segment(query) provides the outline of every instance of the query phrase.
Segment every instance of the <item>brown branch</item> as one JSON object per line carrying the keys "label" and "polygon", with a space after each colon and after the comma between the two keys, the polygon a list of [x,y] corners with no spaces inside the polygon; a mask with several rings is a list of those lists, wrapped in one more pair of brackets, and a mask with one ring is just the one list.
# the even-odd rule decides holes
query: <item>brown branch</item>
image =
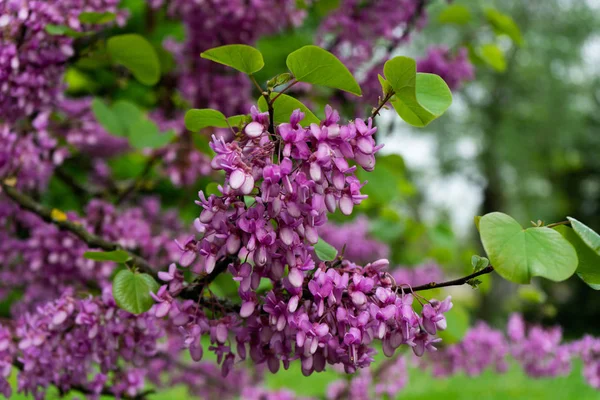
{"label": "brown branch", "polygon": [[371,118],[374,119],[378,114],[379,116],[379,111],[383,108],[395,93],[396,92],[392,91],[387,94],[386,95],[383,100],[381,100],[377,108],[372,111]]}
{"label": "brown branch", "polygon": [[300,81],[295,80],[279,92],[278,93],[272,100],[271,98],[271,103],[274,103],[277,99],[278,98],[292,87]]}
{"label": "brown branch", "polygon": [[413,292],[417,291],[421,291],[434,289],[443,287],[456,286],[462,285],[468,283],[470,280],[482,275],[490,273],[494,271],[494,266],[489,266],[469,275],[462,278],[457,279],[449,281],[439,283],[433,282],[423,285],[412,287]]}
{"label": "brown branch", "polygon": [[87,244],[90,248],[101,249],[105,251],[112,251],[120,249],[128,252],[135,266],[144,272],[156,277],[155,269],[144,259],[138,255],[128,250],[124,249],[117,243],[111,242],[87,231],[83,225],[79,223],[67,220],[57,220],[52,217],[52,210],[44,206],[37,202],[32,198],[13,187],[9,186],[4,183],[0,183],[3,192],[23,209],[31,212],[37,215],[45,221],[53,224],[63,230],[71,232]]}
{"label": "brown branch", "polygon": [[[80,385],[76,385],[72,386],[66,391],[61,390],[58,386],[55,385],[59,391],[62,397],[67,393],[71,391],[76,391],[86,395],[94,395],[99,394],[105,396],[110,396],[117,397],[125,399],[134,400],[141,400],[147,398],[148,395],[152,394],[156,391],[152,389],[146,390],[135,396],[129,396],[125,394],[117,395],[111,390],[107,387],[103,387],[101,391],[97,393],[84,386]],[[11,364],[20,371],[24,371],[24,365],[20,360],[14,359]]]}

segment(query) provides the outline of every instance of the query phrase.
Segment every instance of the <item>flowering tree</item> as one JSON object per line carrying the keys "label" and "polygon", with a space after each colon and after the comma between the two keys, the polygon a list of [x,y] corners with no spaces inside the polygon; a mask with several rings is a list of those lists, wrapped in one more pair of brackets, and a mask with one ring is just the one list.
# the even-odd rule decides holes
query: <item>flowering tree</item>
{"label": "flowering tree", "polygon": [[[528,328],[518,314],[511,318],[506,335],[480,322],[455,343],[446,346],[438,334],[447,329],[453,304],[449,295],[437,301],[428,292],[450,286],[480,284],[479,277],[495,272],[514,283],[528,283],[534,275],[559,282],[575,274],[597,290],[600,236],[575,218],[547,225],[540,221],[526,229],[508,215],[496,212],[475,219],[487,257],[473,255],[471,272],[457,279],[446,279],[435,265],[413,270],[390,268],[388,245],[369,237],[364,216],[343,227],[327,223],[330,215],[354,215],[366,198],[367,176],[379,167],[378,119],[382,110],[390,107],[409,125],[422,128],[443,115],[453,101],[451,91],[474,76],[466,47],[455,51],[435,45],[422,60],[390,54],[426,24],[426,0],[366,3],[344,0],[336,9],[302,6],[293,1],[170,1],[126,2],[121,9],[118,1],[47,1],[1,0],[0,5],[0,180],[0,294],[10,309],[0,321],[0,393],[9,398],[13,390],[9,381],[16,376],[17,391],[43,399],[50,390],[125,398],[147,398],[157,391],[180,383],[202,398],[294,398],[294,392],[264,389],[263,376],[297,365],[305,376],[335,368],[350,377],[330,384],[328,398],[395,396],[405,384],[407,358],[400,355],[409,348],[422,368],[441,376],[463,371],[476,375],[491,365],[503,372],[510,354],[531,376],[551,376],[568,372],[573,356],[584,360],[584,375],[592,387],[600,388],[598,341],[591,337],[563,345],[560,329]],[[254,44],[259,38],[300,24],[320,13],[316,44],[301,45],[285,56],[285,67],[262,79],[256,77],[269,65]],[[520,43],[520,34],[510,17],[489,9],[484,14],[494,29]],[[489,42],[472,55],[475,61],[497,66],[503,58]],[[445,11],[444,21],[458,23],[466,18],[464,9],[453,5]],[[179,42],[160,32],[171,23],[186,30]],[[378,352],[389,359],[374,365]]]}

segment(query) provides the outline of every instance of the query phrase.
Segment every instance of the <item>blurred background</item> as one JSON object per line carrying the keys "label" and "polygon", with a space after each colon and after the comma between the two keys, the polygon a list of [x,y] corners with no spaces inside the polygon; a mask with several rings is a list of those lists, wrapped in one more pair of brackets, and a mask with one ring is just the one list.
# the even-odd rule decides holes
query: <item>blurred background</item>
{"label": "blurred background", "polygon": [[[428,22],[408,41],[392,48],[373,48],[373,59],[366,64],[377,64],[379,55],[405,55],[418,59],[420,71],[444,67],[435,64],[436,54],[427,54],[433,46],[456,55],[461,52],[470,63],[458,83],[438,71],[453,89],[454,102],[446,114],[425,128],[416,129],[403,122],[393,110],[383,110],[378,120],[377,142],[385,144],[373,173],[360,172],[359,177],[370,182],[362,189],[370,197],[347,218],[338,212],[331,218],[337,224],[353,224],[344,228],[347,235],[334,244],[338,229],[321,235],[341,250],[353,234],[371,239],[374,254],[388,256],[392,265],[407,268],[434,266],[448,279],[471,273],[471,255],[484,255],[473,218],[496,210],[511,214],[525,227],[532,221],[558,222],[571,215],[598,231],[600,226],[600,0],[549,0],[531,1],[423,0]],[[455,306],[448,318],[449,331],[444,333],[445,343],[456,343],[476,320],[484,320],[494,328],[503,329],[511,312],[522,312],[529,322],[562,326],[565,339],[579,338],[586,333],[600,335],[600,293],[589,288],[576,275],[566,282],[552,283],[534,279],[531,285],[518,286],[491,275],[485,275],[477,291],[467,285],[428,293],[429,298],[452,295]],[[503,375],[489,372],[475,379],[464,376],[433,380],[428,373],[411,367],[410,378],[400,398],[421,399],[506,399],[600,398],[597,392],[585,385],[577,365],[571,376],[536,380],[525,376],[516,365]],[[115,84],[119,78],[80,63],[68,68],[66,75],[67,93],[73,97],[104,96],[108,90],[113,100],[124,98],[148,107],[159,106],[173,119],[176,108],[214,107],[210,104],[198,104],[177,94],[164,107],[162,93],[131,83],[125,89]],[[301,25],[261,37],[253,44],[264,54],[266,66],[256,77],[261,83],[283,71],[286,57],[292,50],[320,41],[319,25],[346,2],[338,0],[300,1],[308,14]],[[142,31],[151,25],[149,37],[159,49],[164,71],[177,68],[177,48],[191,33],[181,21],[164,19],[164,13],[149,18],[145,0],[123,0],[122,6],[131,10],[127,30]],[[192,200],[215,179],[206,176],[184,189],[165,180],[156,180],[149,190],[159,195],[165,207],[176,207],[183,220],[190,224],[199,211]],[[327,384],[338,377],[332,370],[304,378],[298,368],[268,376],[268,386],[289,388],[305,395],[322,395]],[[328,92],[308,91],[299,84],[294,94],[320,111],[327,102],[339,109],[345,118],[368,115],[377,101],[355,105],[351,99]],[[42,202],[67,210],[83,210],[65,183],[54,176]],[[143,167],[145,160],[130,154],[108,160],[111,170],[118,179],[135,178]],[[80,166],[90,164],[85,155],[67,160],[63,170],[75,177],[81,177]],[[513,20],[517,28],[501,26],[486,12],[490,7]],[[152,398],[186,398],[185,390],[176,389]],[[208,135],[193,140],[197,148],[207,152]],[[216,282],[213,291],[228,294],[227,282]],[[8,315],[9,300],[0,304],[0,316]],[[165,88],[169,87],[169,74],[165,72]],[[364,71],[357,67],[354,72],[359,78]],[[233,90],[228,96],[243,96]]]}

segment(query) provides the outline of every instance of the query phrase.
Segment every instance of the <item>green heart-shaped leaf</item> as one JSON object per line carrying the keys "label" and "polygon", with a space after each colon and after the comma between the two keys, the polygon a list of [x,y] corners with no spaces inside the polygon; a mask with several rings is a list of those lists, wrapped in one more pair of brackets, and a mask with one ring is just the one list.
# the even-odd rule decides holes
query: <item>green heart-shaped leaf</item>
{"label": "green heart-shaped leaf", "polygon": [[314,249],[316,254],[320,260],[325,261],[333,261],[337,256],[337,249],[332,246],[320,238],[319,238],[318,242],[314,245]]}
{"label": "green heart-shaped leaf", "polygon": [[452,103],[452,95],[449,88],[442,78],[435,74],[416,73],[416,62],[411,58],[399,56],[387,61],[384,66],[385,78],[394,90],[395,95],[390,102],[401,118],[411,125],[419,127],[425,126],[443,114]]}
{"label": "green heart-shaped leaf", "polygon": [[98,98],[94,98],[92,102],[91,107],[93,113],[97,121],[110,133],[114,135],[123,137],[127,135],[127,131],[125,126],[123,126],[122,122],[119,117],[108,105]]}
{"label": "green heart-shaped leaf", "polygon": [[570,277],[577,270],[578,261],[577,254],[572,245],[557,232],[547,227],[536,227],[525,229],[513,218],[503,213],[495,212],[483,216],[478,224],[482,243],[495,270],[506,279],[518,283],[529,283],[532,276],[539,276],[555,281],[561,281]]}
{"label": "green heart-shaped leaf", "polygon": [[247,45],[236,44],[217,47],[207,50],[201,54],[201,57],[230,67],[247,74],[252,74],[260,70],[264,67],[264,62],[263,57],[259,50]]}
{"label": "green heart-shaped leaf", "polygon": [[286,61],[286,65],[294,75],[295,79],[299,81],[338,89],[349,92],[358,96],[363,95],[359,85],[353,76],[343,63],[333,54],[317,46],[309,45],[301,48],[289,54]]}
{"label": "green heart-shaped leaf", "polygon": [[[299,109],[304,113],[305,117],[300,122],[303,126],[307,126],[313,123],[319,124],[320,121],[306,106],[296,99],[285,94],[281,94],[273,104],[274,114],[274,123],[285,123],[290,121],[290,117],[294,110]],[[264,112],[268,111],[267,103],[263,96],[258,99],[258,107],[260,111]],[[271,99],[279,94],[277,93],[271,93]]]}
{"label": "green heart-shaped leaf", "polygon": [[160,64],[159,59],[152,45],[144,38],[137,34],[124,34],[111,37],[107,42],[107,49],[113,61],[129,69],[137,80],[146,85],[154,85],[159,81],[160,75]]}
{"label": "green heart-shaped leaf", "polygon": [[150,292],[156,292],[159,286],[152,276],[146,274],[134,273],[127,269],[124,269],[117,274],[113,281],[113,296],[118,306],[127,311],[134,314],[139,314],[148,311],[155,302],[150,295]]}
{"label": "green heart-shaped leaf", "polygon": [[554,228],[557,231],[566,239],[567,239],[576,250],[579,262],[576,273],[582,280],[592,288],[596,290],[600,290],[600,255],[589,247],[573,229],[563,225],[560,225]]}
{"label": "green heart-shaped leaf", "polygon": [[485,12],[485,15],[488,22],[493,28],[496,34],[504,34],[510,37],[514,43],[520,46],[523,44],[523,38],[519,28],[512,18],[508,15],[504,14],[497,10],[492,8],[488,8]]}
{"label": "green heart-shaped leaf", "polygon": [[169,131],[161,133],[154,122],[144,118],[143,118],[132,124],[129,130],[129,141],[132,146],[137,149],[142,149],[149,148],[153,149],[162,147],[169,143],[175,136],[174,131]]}

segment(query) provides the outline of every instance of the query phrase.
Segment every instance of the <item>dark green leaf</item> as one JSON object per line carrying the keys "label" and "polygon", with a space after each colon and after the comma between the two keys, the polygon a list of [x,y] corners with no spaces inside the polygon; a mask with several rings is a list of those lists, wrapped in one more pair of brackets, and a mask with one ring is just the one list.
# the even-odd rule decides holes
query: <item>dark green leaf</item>
{"label": "dark green leaf", "polygon": [[113,21],[116,17],[115,13],[109,12],[84,12],[79,15],[79,21],[83,23],[98,24],[102,24],[107,23]]}
{"label": "dark green leaf", "polygon": [[[301,123],[303,126],[307,126],[313,123],[319,124],[320,121],[306,106],[296,99],[285,94],[281,94],[273,104],[274,114],[274,123],[282,123],[289,122],[291,115],[294,110],[299,109],[303,112],[305,116]],[[258,107],[260,111],[265,112],[269,110],[265,99],[261,96],[258,101]],[[275,97],[278,93],[272,93],[271,98]]]}
{"label": "dark green leaf", "polygon": [[148,274],[133,273],[126,268],[117,274],[113,282],[113,295],[118,306],[127,311],[134,314],[139,314],[148,311],[154,303],[154,301],[149,293],[157,291],[159,287],[155,280]]}
{"label": "dark green leaf", "polygon": [[557,232],[547,227],[535,227],[523,229],[521,225],[511,217],[503,213],[495,212],[483,216],[479,223],[481,240],[489,258],[496,271],[504,278],[517,283],[529,283],[532,276],[540,276],[555,281],[561,281],[570,277],[577,270],[578,261],[577,254],[572,245]]}
{"label": "dark green leaf", "polygon": [[342,62],[335,56],[329,52],[317,46],[309,45],[301,48],[291,53],[287,58],[286,63],[289,69],[298,81],[329,87],[346,91],[354,94],[358,96],[362,95],[360,87],[350,72]]}
{"label": "dark green leaf", "polygon": [[218,188],[219,184],[218,184],[215,182],[209,182],[204,190],[204,192],[207,197],[213,194],[220,196],[222,195],[221,191]]}
{"label": "dark green leaf", "polygon": [[514,43],[520,46],[523,44],[523,39],[519,28],[512,18],[508,15],[504,14],[497,10],[492,8],[488,8],[485,12],[485,15],[488,22],[494,29],[497,34],[504,34],[508,36],[512,39]]}
{"label": "dark green leaf", "polygon": [[384,66],[385,78],[396,93],[391,102],[398,114],[408,123],[414,126],[421,127],[425,126],[435,119],[442,115],[452,102],[452,95],[446,83],[438,75],[430,74],[416,73],[416,62],[411,58],[399,56],[387,61]]}
{"label": "dark green leaf", "polygon": [[469,9],[463,5],[459,4],[453,4],[446,7],[440,14],[438,19],[440,23],[447,24],[451,24],[464,25],[468,23],[472,18],[471,13]]}
{"label": "dark green leaf", "polygon": [[135,148],[138,149],[152,148],[151,149],[162,147],[169,143],[175,136],[174,131],[169,131],[162,133],[159,130],[157,126],[154,122],[144,118],[142,118],[130,126],[129,137],[130,144]]}
{"label": "dark green leaf", "polygon": [[228,126],[226,117],[219,111],[212,109],[192,109],[187,111],[184,118],[185,125],[188,130],[195,132],[197,132],[204,128],[209,127],[227,128]]}
{"label": "dark green leaf", "polygon": [[314,249],[316,254],[320,260],[325,261],[333,261],[337,256],[337,250],[332,246],[320,238],[319,238],[318,242],[314,245]]}
{"label": "dark green leaf", "polygon": [[573,229],[586,245],[591,249],[597,254],[600,255],[600,235],[590,228],[584,224],[577,220],[571,217],[568,217],[569,222],[570,222]]}
{"label": "dark green leaf", "polygon": [[503,53],[498,46],[492,43],[488,43],[481,46],[479,50],[479,57],[487,64],[494,69],[499,72],[505,71],[506,67],[506,61]]}
{"label": "dark green leaf", "polygon": [[574,230],[564,225],[560,225],[553,228],[557,231],[566,239],[567,239],[576,250],[579,262],[576,273],[583,281],[595,290],[600,290],[600,255],[586,244]]}
{"label": "dark green leaf", "polygon": [[48,24],[44,27],[46,32],[51,35],[66,36],[70,37],[77,38],[90,35],[88,33],[80,32],[76,31],[71,28],[67,26],[61,25]]}
{"label": "dark green leaf", "polygon": [[94,98],[91,105],[92,111],[98,122],[110,133],[117,136],[126,136],[127,132],[125,127],[122,123],[118,115],[111,110],[102,100],[98,98]]}
{"label": "dark green leaf", "polygon": [[112,261],[116,262],[123,263],[127,261],[131,258],[129,254],[125,251],[121,250],[117,250],[113,251],[88,251],[84,253],[84,257],[91,260],[98,261]]}
{"label": "dark green leaf", "polygon": [[137,80],[146,85],[154,85],[159,81],[160,75],[160,63],[157,55],[153,47],[146,39],[139,35],[135,34],[125,34],[114,36],[109,39],[107,43],[107,49],[109,54],[116,63],[120,64],[129,69]]}
{"label": "dark green leaf", "polygon": [[201,57],[233,68],[247,74],[252,74],[262,69],[264,65],[263,55],[256,49],[248,45],[236,44],[213,48],[201,53]]}
{"label": "dark green leaf", "polygon": [[133,124],[134,124],[143,118],[143,113],[138,106],[134,103],[124,100],[117,100],[112,106],[112,110],[113,114],[117,117],[120,123],[124,128],[125,132],[128,132]]}

